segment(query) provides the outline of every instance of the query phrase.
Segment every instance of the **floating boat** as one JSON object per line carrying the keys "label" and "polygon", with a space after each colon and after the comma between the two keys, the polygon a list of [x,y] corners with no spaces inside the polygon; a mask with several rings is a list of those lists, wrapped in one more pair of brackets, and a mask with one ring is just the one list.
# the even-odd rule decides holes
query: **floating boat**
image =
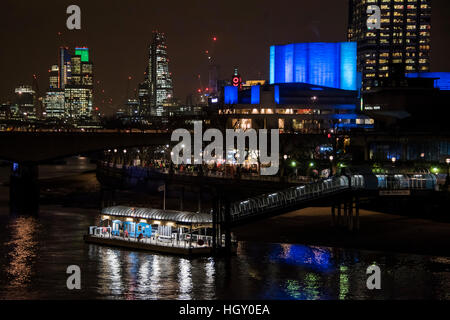
{"label": "floating boat", "polygon": [[112,246],[163,253],[182,255],[208,255],[212,253],[213,236],[212,235],[212,214],[175,211],[157,209],[117,206],[103,209],[102,214],[98,222],[98,226],[93,226],[89,227],[89,232],[83,239],[88,243]]}

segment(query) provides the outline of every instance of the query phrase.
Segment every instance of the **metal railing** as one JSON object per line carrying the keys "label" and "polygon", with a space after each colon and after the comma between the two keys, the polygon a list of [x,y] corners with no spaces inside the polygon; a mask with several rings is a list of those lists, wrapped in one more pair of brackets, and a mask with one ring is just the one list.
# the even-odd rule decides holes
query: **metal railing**
{"label": "metal railing", "polygon": [[[183,239],[178,239],[171,237],[155,236],[149,237],[145,237],[141,239],[134,237],[129,237],[113,235],[111,227],[106,227],[91,226],[89,229],[89,236],[102,239],[118,240],[125,241],[133,243],[137,243],[163,247],[184,248],[208,248],[212,246],[212,236],[196,235],[192,235],[192,241],[184,237]],[[199,245],[198,242],[199,240],[203,240],[204,245]]]}
{"label": "metal railing", "polygon": [[323,197],[338,192],[349,189],[360,189],[365,187],[364,178],[356,176],[351,177],[351,182],[349,182],[349,178],[344,176],[332,178],[318,182],[296,187],[292,187],[286,190],[270,194],[267,194],[252,198],[239,202],[232,203],[230,206],[231,221],[236,221],[253,216],[266,213],[267,212],[276,209],[280,209],[284,207],[289,207],[301,202]]}

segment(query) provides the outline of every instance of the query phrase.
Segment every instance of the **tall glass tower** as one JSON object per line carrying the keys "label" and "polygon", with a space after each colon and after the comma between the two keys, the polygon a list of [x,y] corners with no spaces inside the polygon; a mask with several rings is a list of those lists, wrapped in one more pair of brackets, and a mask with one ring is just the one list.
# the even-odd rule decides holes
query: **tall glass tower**
{"label": "tall glass tower", "polygon": [[153,40],[150,46],[149,55],[149,72],[148,72],[150,104],[152,116],[162,116],[166,113],[164,108],[173,97],[173,86],[171,74],[169,71],[169,61],[167,51],[166,39],[164,33],[154,32],[153,36]]}
{"label": "tall glass tower", "polygon": [[[368,90],[377,85],[379,79],[389,77],[395,64],[404,66],[405,73],[428,72],[430,68],[431,22],[431,0],[349,0],[349,13],[348,40],[358,43],[358,71],[362,73],[363,85],[363,90]],[[368,26],[368,20],[373,21],[372,15],[376,12],[368,13],[368,6],[377,6],[380,10],[380,18],[381,28],[378,29]]]}

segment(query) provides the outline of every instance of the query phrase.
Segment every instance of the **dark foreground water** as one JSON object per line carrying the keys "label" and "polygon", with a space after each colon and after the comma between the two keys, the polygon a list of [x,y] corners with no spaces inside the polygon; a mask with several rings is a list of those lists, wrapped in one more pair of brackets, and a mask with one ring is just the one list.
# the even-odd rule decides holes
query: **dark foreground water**
{"label": "dark foreground water", "polygon": [[[124,250],[85,244],[82,239],[88,227],[94,223],[96,216],[83,210],[43,207],[39,217],[10,217],[5,202],[7,198],[7,189],[0,186],[0,299],[450,299],[450,258],[387,254],[350,250],[282,244],[240,243],[238,253],[228,261],[220,258],[201,258],[193,259]],[[72,159],[68,166],[50,166],[41,169],[41,176],[54,176],[91,168],[86,159]],[[375,263],[382,269],[382,290],[374,292],[366,289],[366,268]],[[66,271],[69,265],[78,265],[82,272],[82,291],[69,291],[66,286],[67,276]]]}
{"label": "dark foreground water", "polygon": [[[450,259],[408,255],[391,255],[297,245],[241,243],[237,255],[229,261],[217,258],[199,258],[190,260],[179,257],[131,251],[85,244],[81,237],[96,217],[82,213],[56,209],[43,211],[39,218],[27,217],[11,218],[6,214],[0,215],[0,299],[238,299],[422,299],[450,299]],[[366,288],[366,268],[374,262],[382,269],[382,290],[373,293]],[[78,265],[82,271],[82,290],[74,292],[67,289],[66,284],[67,277],[66,270],[69,265]]]}

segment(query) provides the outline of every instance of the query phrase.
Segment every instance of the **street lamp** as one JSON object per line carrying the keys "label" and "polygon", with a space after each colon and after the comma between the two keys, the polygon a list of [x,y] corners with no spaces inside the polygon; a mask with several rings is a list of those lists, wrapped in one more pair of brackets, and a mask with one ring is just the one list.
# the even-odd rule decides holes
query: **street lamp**
{"label": "street lamp", "polygon": [[329,158],[330,162],[330,175],[328,176],[332,176],[333,174],[333,165],[334,157],[332,154]]}
{"label": "street lamp", "polygon": [[287,155],[284,155],[284,159],[285,161],[289,158],[288,157]]}
{"label": "street lamp", "polygon": [[392,157],[392,159],[391,159],[393,164],[395,164],[397,160],[396,157]]}

